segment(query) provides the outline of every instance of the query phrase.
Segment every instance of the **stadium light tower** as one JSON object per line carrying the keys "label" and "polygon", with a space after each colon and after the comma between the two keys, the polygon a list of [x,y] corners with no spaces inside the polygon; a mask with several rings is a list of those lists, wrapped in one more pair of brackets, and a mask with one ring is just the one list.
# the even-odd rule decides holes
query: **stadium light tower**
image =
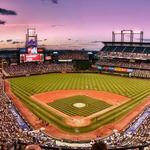
{"label": "stadium light tower", "polygon": [[129,39],[131,43],[134,42],[134,37],[135,35],[139,35],[139,40],[140,38],[139,42],[143,42],[143,35],[144,35],[143,31],[139,31],[129,30],[122,30],[119,32],[112,31],[112,42],[116,42],[116,35],[120,35],[120,40],[121,42],[125,42],[125,35],[129,35]]}

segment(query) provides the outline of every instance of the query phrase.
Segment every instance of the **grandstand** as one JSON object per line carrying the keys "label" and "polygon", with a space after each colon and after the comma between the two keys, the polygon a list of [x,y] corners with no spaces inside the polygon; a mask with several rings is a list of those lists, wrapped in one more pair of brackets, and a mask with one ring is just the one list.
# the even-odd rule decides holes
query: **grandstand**
{"label": "grandstand", "polygon": [[114,58],[120,58],[131,59],[140,60],[138,59],[143,60],[149,60],[150,58],[150,43],[145,43],[131,42],[133,43],[127,42],[103,42],[104,46],[101,50],[101,52],[100,50],[101,55],[105,57],[106,54],[106,57],[109,53],[109,56],[107,57]]}
{"label": "grandstand", "polygon": [[[130,42],[127,42],[123,40],[119,41],[115,41],[113,36],[113,39],[111,42],[103,42],[104,46],[100,51],[99,54],[99,60],[96,64],[96,68],[98,68],[101,72],[118,73],[123,74],[128,76],[133,77],[150,78],[150,43],[143,42],[142,38],[141,40],[140,38],[140,42],[134,42],[133,40],[133,36],[130,35]],[[122,30],[120,34],[122,38],[123,31],[127,31],[126,30]],[[141,38],[141,32],[143,36],[143,32],[141,30],[140,35]],[[134,34],[134,33],[131,29],[132,34]],[[113,35],[114,37],[114,32]]]}

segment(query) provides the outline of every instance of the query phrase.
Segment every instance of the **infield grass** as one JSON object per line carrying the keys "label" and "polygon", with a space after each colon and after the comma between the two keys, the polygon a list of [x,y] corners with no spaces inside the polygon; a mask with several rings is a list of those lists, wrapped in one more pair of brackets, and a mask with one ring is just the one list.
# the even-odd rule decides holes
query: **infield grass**
{"label": "infield grass", "polygon": [[[111,105],[103,101],[102,101],[95,99],[92,98],[84,95],[76,95],[78,96],[74,96],[62,99],[55,100],[54,102],[47,104],[50,106],[68,115],[75,116],[85,116],[85,117],[97,112],[98,112],[107,108],[111,106]],[[78,104],[76,103],[81,103],[85,104],[85,107],[83,107],[79,108],[74,106],[74,104]]]}
{"label": "infield grass", "polygon": [[48,122],[54,124],[60,128],[69,132],[75,133],[75,129],[65,124],[64,118],[55,114],[49,110],[40,105],[40,104],[33,101],[30,98],[32,95],[49,91],[70,89],[79,90],[90,90],[105,91],[114,93],[125,96],[130,98],[131,100],[112,110],[96,118],[97,119],[93,118],[92,122],[89,126],[83,127],[78,128],[79,133],[91,131],[99,127],[112,122],[119,119],[125,115],[134,108],[142,103],[144,99],[150,95],[150,80],[139,79],[135,79],[122,77],[108,75],[92,74],[88,73],[84,74],[70,73],[72,74],[51,74],[35,76],[9,79],[11,86],[12,90],[17,97],[35,114],[39,117]]}

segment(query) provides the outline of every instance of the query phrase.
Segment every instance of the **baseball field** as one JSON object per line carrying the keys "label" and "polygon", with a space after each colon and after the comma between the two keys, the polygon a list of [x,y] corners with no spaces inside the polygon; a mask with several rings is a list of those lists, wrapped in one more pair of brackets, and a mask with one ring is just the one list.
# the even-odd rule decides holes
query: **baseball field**
{"label": "baseball field", "polygon": [[128,78],[115,76],[87,73],[85,74],[71,73],[69,74],[51,74],[35,76],[15,78],[9,79],[10,85],[12,91],[15,95],[24,105],[30,111],[41,120],[45,122],[54,126],[65,133],[75,135],[87,133],[94,131],[107,125],[118,121],[126,117],[135,109],[141,105],[145,106],[144,103],[150,95],[150,80]]}

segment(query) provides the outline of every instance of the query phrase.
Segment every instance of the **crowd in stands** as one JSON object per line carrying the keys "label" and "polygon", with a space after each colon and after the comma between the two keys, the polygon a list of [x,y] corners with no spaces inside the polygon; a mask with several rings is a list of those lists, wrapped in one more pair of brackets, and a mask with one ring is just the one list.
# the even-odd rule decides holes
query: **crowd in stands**
{"label": "crowd in stands", "polygon": [[125,61],[118,59],[101,59],[96,63],[103,66],[114,66],[121,67],[130,68],[139,69],[143,69],[150,70],[150,63],[148,62],[139,61],[137,62],[138,61],[134,62]]}
{"label": "crowd in stands", "polygon": [[101,50],[99,53],[99,57],[102,58],[96,63],[99,64],[101,66],[105,66],[112,67],[110,66],[119,67],[133,69],[133,72],[128,74],[131,77],[150,78],[150,48],[148,47],[137,46],[123,45],[120,46],[116,45],[105,45]]}
{"label": "crowd in stands", "polygon": [[9,145],[15,142],[19,139],[23,139],[24,142],[28,143],[32,142],[32,137],[27,136],[22,133],[23,132],[19,127],[19,126],[15,120],[15,119],[9,108],[10,108],[12,104],[8,97],[7,96],[3,91],[3,81],[1,77],[0,78],[0,145],[2,145],[4,143],[8,145]]}
{"label": "crowd in stands", "polygon": [[132,77],[148,78],[150,78],[150,62],[138,61],[133,62],[125,61],[118,59],[101,59],[95,64],[97,64],[101,66],[107,66],[112,67],[110,66],[117,67],[129,68],[131,69],[132,67],[133,71],[133,72],[130,73],[129,76]]}
{"label": "crowd in stands", "polygon": [[150,54],[137,53],[127,52],[100,52],[100,57],[104,57],[117,58],[122,58],[135,59],[135,58],[138,59],[144,59],[142,60],[146,59],[150,59]]}
{"label": "crowd in stands", "polygon": [[150,71],[145,70],[141,70],[137,69],[138,70],[134,70],[130,75],[132,77],[146,78],[148,78],[149,80],[150,76]]}
{"label": "crowd in stands", "polygon": [[58,64],[50,63],[52,64],[41,63],[37,64],[37,63],[25,63],[17,65],[12,65],[4,67],[4,70],[9,77],[9,75],[12,76],[20,76],[24,75],[37,74],[49,73],[54,72],[72,72],[73,70],[73,64],[71,63],[64,63]]}
{"label": "crowd in stands", "polygon": [[[114,131],[114,133],[110,136],[105,139],[104,138],[105,143],[106,143],[112,147],[123,147],[121,146],[129,147],[130,145],[135,146],[139,145],[150,144],[150,106],[146,108],[145,111],[140,114],[139,115],[129,126],[126,130],[120,133],[118,131]],[[146,117],[143,119],[142,121],[142,117]],[[141,124],[138,122],[142,122]]]}
{"label": "crowd in stands", "polygon": [[80,51],[76,52],[69,52],[61,54],[59,54],[58,59],[63,60],[71,59],[74,60],[88,60],[89,58],[87,53],[84,53]]}

